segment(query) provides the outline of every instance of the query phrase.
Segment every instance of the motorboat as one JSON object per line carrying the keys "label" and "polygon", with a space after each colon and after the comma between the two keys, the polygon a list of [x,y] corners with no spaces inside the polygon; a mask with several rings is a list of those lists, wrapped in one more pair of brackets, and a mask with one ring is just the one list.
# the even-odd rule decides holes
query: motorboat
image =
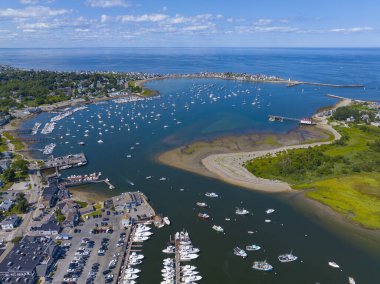
{"label": "motorboat", "polygon": [[246,248],[247,251],[257,251],[261,249],[261,247],[257,245],[253,244],[251,245],[247,245]]}
{"label": "motorboat", "polygon": [[198,216],[198,218],[205,220],[209,219],[211,217],[206,213],[199,213]]}
{"label": "motorboat", "polygon": [[205,208],[209,206],[204,202],[197,202],[196,204],[198,207]]}
{"label": "motorboat", "polygon": [[224,232],[224,230],[221,226],[213,225],[212,228],[213,229],[218,232]]}
{"label": "motorboat", "polygon": [[168,247],[162,250],[162,252],[167,254],[171,254],[175,253],[175,247],[173,246],[168,246]]}
{"label": "motorboat", "polygon": [[340,266],[335,262],[331,261],[327,263],[329,264],[329,265],[334,268],[340,268]]}
{"label": "motorboat", "polygon": [[271,271],[273,268],[274,267],[265,261],[255,261],[252,266],[253,269],[264,271]]}
{"label": "motorboat", "polygon": [[217,198],[218,196],[219,195],[213,192],[209,193],[211,192],[206,192],[205,195],[207,197],[213,198]]}
{"label": "motorboat", "polygon": [[169,226],[171,223],[168,217],[164,217],[163,220],[165,224]]}
{"label": "motorboat", "polygon": [[249,211],[243,208],[237,208],[235,212],[237,215],[246,215],[250,213]]}
{"label": "motorboat", "polygon": [[279,254],[278,259],[279,261],[284,263],[285,262],[292,262],[298,259],[298,257],[292,254],[292,252],[289,253],[280,255]]}
{"label": "motorboat", "polygon": [[276,211],[273,209],[269,209],[265,211],[267,213],[265,214],[270,214]]}
{"label": "motorboat", "polygon": [[235,247],[234,250],[234,254],[237,256],[241,256],[239,257],[245,258],[247,257],[247,253],[243,250],[238,247]]}

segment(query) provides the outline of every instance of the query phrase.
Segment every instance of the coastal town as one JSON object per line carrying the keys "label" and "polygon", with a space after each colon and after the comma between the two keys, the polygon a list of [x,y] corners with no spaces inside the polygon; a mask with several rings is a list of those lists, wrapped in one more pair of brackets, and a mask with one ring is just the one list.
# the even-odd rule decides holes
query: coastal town
{"label": "coastal town", "polygon": [[[159,93],[145,88],[143,84],[150,80],[173,79],[217,79],[267,83],[285,83],[285,87],[291,83],[278,77],[258,74],[206,73],[165,75],[138,73],[127,73],[135,79],[131,81],[123,80],[120,90],[110,89],[106,96],[97,98],[91,95],[86,100],[79,96],[53,104],[33,107],[25,105],[9,109],[4,115],[1,133],[1,159],[0,236],[1,245],[0,264],[0,280],[5,283],[37,283],[41,281],[48,283],[135,283],[141,270],[134,267],[143,264],[142,244],[149,240],[158,229],[171,224],[169,217],[156,212],[147,195],[140,191],[131,191],[122,189],[122,193],[94,202],[81,199],[72,194],[71,190],[82,186],[100,185],[111,192],[116,188],[100,167],[96,172],[75,173],[77,169],[84,170],[91,160],[86,154],[86,142],[79,140],[76,144],[84,151],[59,155],[53,154],[58,143],[63,144],[65,135],[76,138],[67,128],[67,133],[60,136],[53,134],[63,129],[61,122],[72,121],[83,139],[88,137],[95,123],[86,119],[86,129],[79,129],[80,125],[76,124],[75,117],[88,112],[91,105],[104,106],[104,115],[99,112],[89,117],[98,119],[98,138],[96,144],[101,145],[107,131],[115,128],[114,124],[106,125],[103,120],[111,117],[111,113],[120,120],[119,132],[124,126],[128,133],[138,128],[137,119],[145,120],[146,124],[160,120],[161,112],[149,111],[151,116],[140,114],[149,102],[156,108],[155,100],[160,98]],[[320,127],[336,136],[331,140],[259,152],[210,155],[199,162],[208,172],[218,175],[225,181],[256,190],[276,192],[291,191],[289,183],[260,178],[245,169],[252,159],[268,158],[268,153],[274,154],[283,150],[300,149],[340,142],[341,136],[332,126],[349,128],[361,125],[380,127],[380,108],[376,102],[353,100],[342,97],[335,97],[341,100],[336,106],[320,110],[313,118],[293,118],[276,115],[268,115],[269,123],[296,122],[302,127]],[[180,263],[198,259],[200,250],[194,246],[188,232],[183,230],[171,237],[163,253],[175,255],[164,259],[162,276],[167,283],[195,283],[203,278],[193,265],[184,265]],[[48,113],[49,119],[44,124],[38,121],[30,128],[18,128],[23,123],[42,113]],[[29,143],[45,143],[44,149],[36,149],[45,157],[37,160],[29,155]],[[213,219],[206,211],[208,204],[200,201],[195,204],[204,211],[195,215],[201,223]],[[251,268],[261,271],[271,271],[274,267],[266,261],[255,261]],[[189,112],[196,99],[203,105],[206,101],[198,95],[205,88],[200,86],[190,104],[184,103],[185,112]],[[297,261],[298,257],[290,253],[279,255],[280,263]],[[173,116],[177,106],[170,102],[157,104],[165,113],[170,106]],[[126,124],[121,114],[125,104],[131,106],[131,112],[126,113],[132,124]],[[237,246],[231,249],[234,255],[246,259],[246,251]],[[205,93],[208,103],[214,104],[223,97]],[[250,107],[260,109],[261,98],[256,94]],[[237,216],[251,215],[250,211],[239,207],[234,211]],[[224,227],[215,224],[209,227],[219,234],[225,234]],[[244,247],[248,251],[261,250],[257,244],[249,244]],[[236,98],[238,93],[233,92],[224,96],[225,100]],[[215,193],[206,192],[205,197],[213,199],[220,197]],[[156,177],[159,183],[166,183],[167,177]],[[128,148],[132,152],[141,142],[136,142]],[[331,267],[340,268],[336,262],[329,261]],[[266,209],[266,216],[276,211],[275,209]],[[65,170],[73,170],[75,174],[65,175]],[[135,186],[134,182],[127,180],[128,186]],[[241,90],[239,94],[247,94],[249,90]],[[270,224],[272,220],[266,217],[265,222]],[[174,117],[175,125],[181,124],[178,120]],[[169,127],[165,121],[162,130]],[[223,221],[230,222],[231,218],[227,217]],[[241,105],[247,105],[244,97]],[[125,158],[132,159],[130,152]],[[247,234],[255,234],[250,229]],[[147,181],[153,176],[146,176]]]}

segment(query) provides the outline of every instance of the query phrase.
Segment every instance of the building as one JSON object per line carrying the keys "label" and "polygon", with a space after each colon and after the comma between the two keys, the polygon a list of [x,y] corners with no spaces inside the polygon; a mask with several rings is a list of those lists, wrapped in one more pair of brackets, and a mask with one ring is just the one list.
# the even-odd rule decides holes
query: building
{"label": "building", "polygon": [[1,229],[6,230],[10,230],[14,228],[19,224],[20,220],[20,218],[16,215],[14,214],[6,218],[0,223]]}
{"label": "building", "polygon": [[0,171],[1,173],[10,168],[11,162],[10,160],[0,160]]}
{"label": "building", "polygon": [[1,152],[0,155],[1,159],[13,159],[14,155],[13,153],[8,151],[9,152]]}
{"label": "building", "polygon": [[141,192],[126,192],[112,198],[114,206],[116,211],[122,211],[130,209],[135,208],[145,203]]}
{"label": "building", "polygon": [[51,208],[56,205],[57,199],[57,194],[59,189],[58,188],[55,184],[51,184],[51,185],[43,190],[42,195],[42,203],[45,208]]}
{"label": "building", "polygon": [[48,275],[52,270],[56,261],[60,254],[60,248],[53,242],[51,238],[25,236],[20,242],[16,244],[0,264],[0,283],[36,283],[38,277],[43,277]]}
{"label": "building", "polygon": [[14,201],[10,199],[6,199],[2,201],[0,205],[0,211],[4,212],[8,212],[14,204]]}
{"label": "building", "polygon": [[78,224],[80,215],[79,208],[78,204],[72,200],[68,199],[63,201],[57,205],[58,208],[65,217],[65,219],[62,223],[63,228],[64,227],[68,227],[72,228],[76,226]]}
{"label": "building", "polygon": [[58,221],[56,220],[55,215],[54,213],[49,219],[48,221],[42,224],[38,227],[34,227],[33,231],[35,231],[41,235],[46,236],[58,235],[61,232],[62,228]]}

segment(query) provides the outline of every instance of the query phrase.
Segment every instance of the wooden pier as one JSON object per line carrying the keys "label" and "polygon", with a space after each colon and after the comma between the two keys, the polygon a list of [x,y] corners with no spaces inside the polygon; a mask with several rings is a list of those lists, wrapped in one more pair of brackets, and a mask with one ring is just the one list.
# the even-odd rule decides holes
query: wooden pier
{"label": "wooden pier", "polygon": [[116,283],[124,283],[123,279],[125,274],[125,269],[128,267],[129,257],[132,250],[132,239],[135,232],[135,226],[132,226],[127,230],[125,244],[123,245],[123,249],[124,253],[122,258],[116,279]]}

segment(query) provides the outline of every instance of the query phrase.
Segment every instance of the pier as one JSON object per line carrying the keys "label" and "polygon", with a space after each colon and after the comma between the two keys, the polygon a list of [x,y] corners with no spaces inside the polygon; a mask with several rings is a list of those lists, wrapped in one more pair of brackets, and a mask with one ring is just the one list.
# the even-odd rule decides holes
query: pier
{"label": "pier", "polygon": [[286,86],[291,87],[292,87],[300,85],[305,85],[320,86],[325,87],[342,88],[361,88],[365,86],[363,85],[357,84],[349,85],[345,85],[331,84],[323,83],[305,82],[292,81]]}
{"label": "pier", "polygon": [[175,284],[180,284],[180,255],[179,248],[180,240],[178,239],[176,239],[174,240],[175,250]]}
{"label": "pier", "polygon": [[281,116],[272,115],[268,115],[268,120],[271,121],[276,121],[280,122],[287,121],[294,121],[299,122],[302,120],[300,119],[287,117]]}
{"label": "pier", "polygon": [[132,246],[132,241],[133,235],[135,231],[135,226],[131,226],[131,227],[127,229],[126,235],[126,239],[124,244],[123,247],[124,254],[123,254],[121,262],[119,263],[117,269],[115,270],[119,272],[118,273],[116,279],[116,283],[119,284],[120,282],[120,284],[124,282],[123,280],[125,275],[125,270],[128,266],[129,258],[131,252]]}
{"label": "pier", "polygon": [[75,167],[83,166],[87,164],[87,160],[85,155],[83,154],[85,153],[80,153],[78,154],[73,154],[65,156],[57,157],[52,157],[48,159],[43,161],[43,164],[37,169],[44,169],[57,168],[60,170]]}

